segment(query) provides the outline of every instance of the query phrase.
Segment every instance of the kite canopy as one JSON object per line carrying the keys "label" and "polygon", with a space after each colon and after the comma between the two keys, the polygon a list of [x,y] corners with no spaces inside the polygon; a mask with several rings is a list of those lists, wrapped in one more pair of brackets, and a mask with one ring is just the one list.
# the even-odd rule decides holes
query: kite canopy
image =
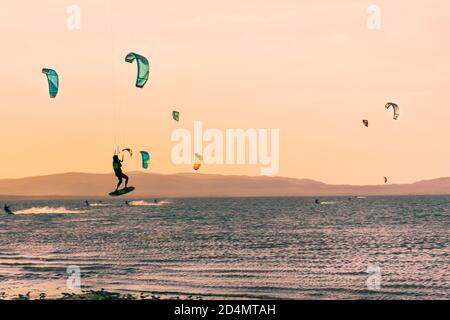
{"label": "kite canopy", "polygon": [[122,152],[127,151],[129,154],[131,158],[133,155],[133,150],[132,152],[131,148],[126,148],[122,150]]}
{"label": "kite canopy", "polygon": [[178,122],[179,122],[179,118],[180,114],[178,111],[173,111],[172,114],[173,119]]}
{"label": "kite canopy", "polygon": [[203,159],[202,155],[201,155],[197,153],[195,153],[195,159],[196,159],[193,167],[195,171],[196,170],[199,170],[201,166],[201,162]]}
{"label": "kite canopy", "polygon": [[148,60],[144,56],[134,53],[130,53],[126,56],[125,60],[126,62],[131,63],[135,60],[137,60],[138,71],[136,83],[136,87],[141,88],[143,88],[147,81],[149,77],[150,68]]}
{"label": "kite canopy", "polygon": [[147,169],[149,165],[150,159],[150,154],[148,152],[144,151],[140,151],[142,158],[142,167],[145,169]]}
{"label": "kite canopy", "polygon": [[362,120],[363,123],[367,128],[369,124],[369,121],[367,120]]}
{"label": "kite canopy", "polygon": [[51,98],[55,98],[58,93],[59,85],[59,77],[56,71],[52,69],[50,69],[44,68],[43,70],[42,68],[42,73],[46,74],[48,82],[49,89],[49,93]]}
{"label": "kite canopy", "polygon": [[399,107],[396,103],[388,102],[385,107],[387,109],[389,109],[391,106],[394,110],[394,114],[393,119],[396,120],[398,119],[399,115]]}
{"label": "kite canopy", "polygon": [[385,183],[389,182],[388,181],[387,177],[384,177],[384,178]]}

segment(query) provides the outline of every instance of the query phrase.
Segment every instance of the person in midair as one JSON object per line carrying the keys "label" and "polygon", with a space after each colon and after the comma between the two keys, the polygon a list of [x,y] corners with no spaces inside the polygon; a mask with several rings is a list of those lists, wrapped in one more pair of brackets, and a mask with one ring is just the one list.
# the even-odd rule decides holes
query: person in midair
{"label": "person in midair", "polygon": [[119,155],[114,155],[113,158],[113,167],[115,174],[118,179],[118,183],[115,191],[119,191],[118,190],[123,181],[124,178],[125,180],[125,188],[127,188],[128,182],[128,176],[123,173],[121,167],[122,169],[122,164],[123,160],[120,160],[118,156]]}

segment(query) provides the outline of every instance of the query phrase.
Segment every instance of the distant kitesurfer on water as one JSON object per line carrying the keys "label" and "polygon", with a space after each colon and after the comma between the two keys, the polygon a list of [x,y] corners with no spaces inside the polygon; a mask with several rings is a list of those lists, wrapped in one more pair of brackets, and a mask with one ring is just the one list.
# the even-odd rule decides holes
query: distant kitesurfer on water
{"label": "distant kitesurfer on water", "polygon": [[89,208],[90,204],[89,201],[86,200],[85,202],[86,206],[88,206]]}
{"label": "distant kitesurfer on water", "polygon": [[316,199],[315,202],[315,204],[321,204],[319,199]]}
{"label": "distant kitesurfer on water", "polygon": [[121,168],[123,160],[121,161],[118,156],[119,155],[114,155],[113,158],[113,167],[115,174],[118,179],[119,180],[115,191],[117,191],[122,183],[123,179],[124,177],[125,179],[125,188],[127,188],[128,182],[128,176],[123,173]]}
{"label": "distant kitesurfer on water", "polygon": [[11,210],[9,206],[6,204],[4,206],[4,211],[8,214],[14,214]]}
{"label": "distant kitesurfer on water", "polygon": [[157,198],[156,200],[155,198],[154,203],[157,204],[158,202]]}
{"label": "distant kitesurfer on water", "polygon": [[129,200],[125,201],[125,203],[127,206],[131,206],[130,202],[128,201]]}

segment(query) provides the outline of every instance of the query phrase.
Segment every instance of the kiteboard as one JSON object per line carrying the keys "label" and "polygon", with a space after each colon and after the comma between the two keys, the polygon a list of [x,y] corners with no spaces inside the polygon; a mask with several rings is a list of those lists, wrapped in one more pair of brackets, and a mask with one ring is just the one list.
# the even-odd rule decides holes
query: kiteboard
{"label": "kiteboard", "polygon": [[120,196],[126,194],[135,190],[135,187],[131,186],[126,188],[125,188],[109,193],[110,196]]}

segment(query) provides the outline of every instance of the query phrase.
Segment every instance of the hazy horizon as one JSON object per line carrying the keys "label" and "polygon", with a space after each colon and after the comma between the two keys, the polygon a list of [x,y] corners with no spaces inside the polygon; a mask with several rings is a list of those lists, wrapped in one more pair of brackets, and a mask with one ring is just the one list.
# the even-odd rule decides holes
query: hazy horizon
{"label": "hazy horizon", "polygon": [[[450,44],[445,40],[450,28],[450,3],[442,0],[410,1],[408,5],[382,0],[375,2],[381,9],[381,30],[371,31],[366,28],[367,8],[374,2],[350,0],[333,3],[322,1],[229,1],[225,3],[213,3],[209,1],[129,1],[125,4],[113,0],[63,2],[56,0],[45,0],[38,3],[7,2],[0,13],[0,35],[6,45],[0,60],[3,131],[0,179],[46,175],[61,172],[111,173],[111,157],[118,139],[122,147],[128,146],[137,151],[132,160],[125,163],[125,173],[140,168],[138,150],[148,150],[153,155],[148,173],[172,174],[192,171],[191,165],[176,166],[170,160],[170,150],[176,144],[170,141],[171,132],[178,127],[192,130],[194,120],[201,120],[206,128],[280,129],[280,168],[278,176],[320,181],[329,184],[378,185],[386,175],[392,183],[405,183],[450,176],[449,117]],[[148,56],[151,64],[150,78],[144,90],[135,88],[136,66],[124,62],[125,55],[132,51]],[[199,173],[258,176],[260,166],[242,165],[204,165]],[[57,99],[49,99],[47,83],[40,70],[45,67],[55,68],[60,75],[61,86]],[[67,7],[70,3],[81,7],[81,31],[71,31],[66,27]],[[384,107],[387,101],[395,101],[402,108],[397,122]],[[181,120],[178,124],[170,118],[173,108],[181,111]],[[361,119],[370,119],[369,129],[362,126]]]}
{"label": "hazy horizon", "polygon": [[[279,175],[275,176],[270,176],[254,175],[234,173],[233,174],[213,173],[208,173],[204,174],[196,172],[188,171],[184,171],[169,173],[153,172],[141,170],[133,170],[128,172],[128,174],[145,174],[164,175],[168,176],[173,175],[184,175],[203,176],[207,176],[216,175],[226,177],[241,177],[256,178],[260,177],[271,178],[303,180],[308,180],[326,184],[329,185],[338,185],[361,186],[387,186],[397,184],[403,184],[407,185],[425,181],[431,181],[443,179],[449,179],[450,177],[445,176],[426,179],[418,179],[414,181],[407,183],[389,183],[385,184],[379,181],[372,184],[353,184],[342,182],[344,183],[329,183],[317,179],[296,177],[282,176]],[[75,174],[88,175],[110,175],[114,176],[114,172],[112,171],[98,172],[87,172],[75,171],[59,172],[34,175],[20,177],[6,178],[0,178],[0,180],[19,180],[31,178],[35,178],[52,176],[63,175]]]}
{"label": "hazy horizon", "polygon": [[[442,178],[433,180],[419,181],[412,184],[383,184],[371,185],[327,184],[316,180],[279,177],[207,174],[183,173],[166,175],[136,171],[129,172],[130,182],[136,189],[125,197],[130,198],[137,198],[210,197],[268,197],[327,196],[391,196],[450,195],[450,178]],[[0,180],[0,197],[5,198],[14,196],[29,197],[45,197],[49,198],[58,197],[100,197],[109,198],[108,194],[115,182],[114,174],[108,173],[100,174],[78,173],[67,173],[45,176],[30,177],[24,179]]]}

